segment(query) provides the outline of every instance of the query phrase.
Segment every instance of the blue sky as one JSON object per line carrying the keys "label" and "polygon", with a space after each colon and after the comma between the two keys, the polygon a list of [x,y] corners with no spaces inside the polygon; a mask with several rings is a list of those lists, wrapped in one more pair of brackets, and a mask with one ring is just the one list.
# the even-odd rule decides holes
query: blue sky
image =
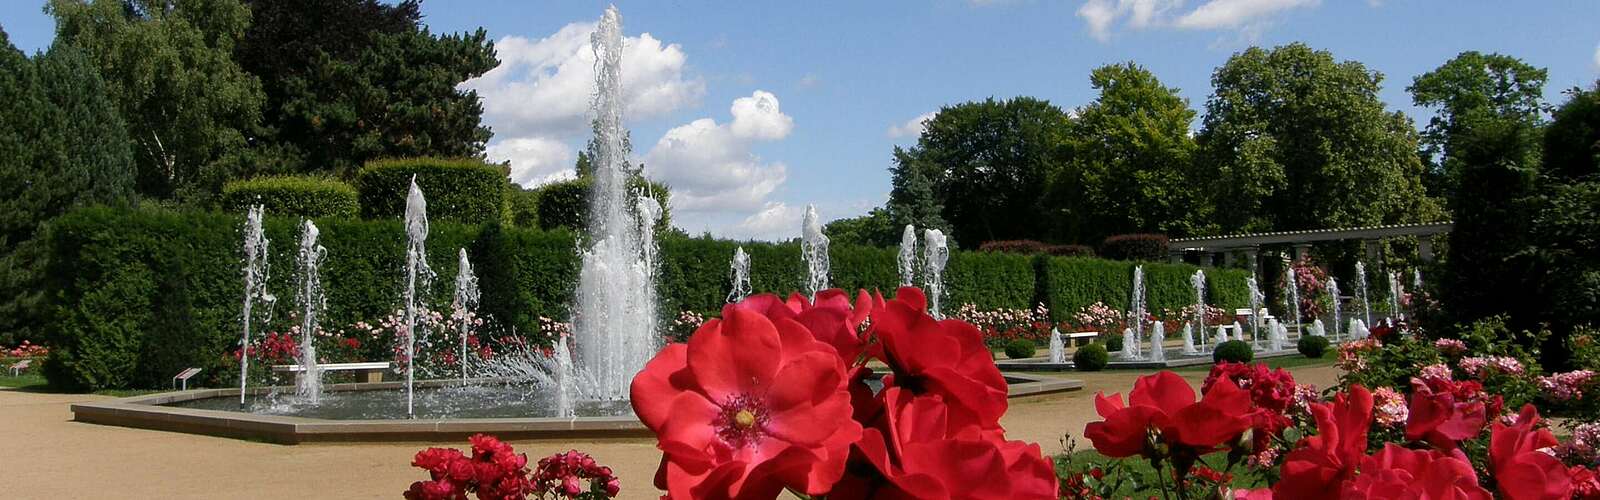
{"label": "blue sky", "polygon": [[[1095,66],[1130,60],[1145,66],[1201,109],[1208,95],[1210,73],[1233,53],[1253,45],[1275,46],[1299,40],[1385,74],[1383,100],[1424,123],[1427,113],[1412,106],[1404,88],[1411,79],[1465,50],[1506,53],[1550,70],[1547,98],[1558,103],[1565,88],[1591,85],[1600,75],[1600,3],[1592,0],[1537,1],[1305,0],[952,0],[873,2],[724,2],[680,1],[618,1],[629,42],[623,69],[635,155],[647,164],[647,174],[674,185],[674,220],[690,232],[781,240],[797,236],[803,206],[815,202],[825,219],[859,215],[887,199],[891,148],[915,142],[915,119],[944,105],[989,97],[1038,96],[1070,109],[1094,99],[1086,77]],[[583,104],[592,88],[587,33],[606,4],[579,1],[435,0],[424,2],[425,21],[436,33],[486,28],[497,44],[504,65],[495,74],[468,84],[485,95],[486,121],[496,130],[489,155],[513,162],[517,180],[531,184],[565,175],[588,134]],[[29,52],[47,47],[54,29],[49,17],[17,0],[0,7],[0,22],[17,46]]]}

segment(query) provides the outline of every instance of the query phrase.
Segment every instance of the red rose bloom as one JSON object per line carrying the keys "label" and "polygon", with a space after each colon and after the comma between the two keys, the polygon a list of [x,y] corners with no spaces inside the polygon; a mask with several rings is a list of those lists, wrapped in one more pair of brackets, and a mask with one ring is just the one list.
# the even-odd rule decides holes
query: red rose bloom
{"label": "red rose bloom", "polygon": [[769,320],[767,316],[736,304],[724,308],[722,319],[708,321],[684,344],[672,344],[651,360],[631,384],[632,404],[642,423],[656,433],[664,456],[657,484],[675,498],[701,498],[772,497],[786,487],[811,495],[825,494],[842,475],[850,444],[860,438],[861,426],[852,420],[845,368],[834,348],[816,340],[804,326],[792,319]]}
{"label": "red rose bloom", "polygon": [[1381,451],[1363,460],[1360,474],[1342,493],[1344,499],[1397,499],[1478,500],[1492,500],[1492,495],[1480,486],[1470,463],[1462,457],[1446,455],[1435,450],[1408,450],[1390,442]]}
{"label": "red rose bloom", "polygon": [[920,309],[925,302],[920,289],[901,288],[897,297],[872,313],[872,332],[880,342],[880,356],[893,372],[883,378],[884,387],[900,387],[916,395],[932,394],[940,396],[948,403],[950,426],[955,427],[972,424],[988,431],[1000,430],[999,420],[1007,408],[1007,385],[993,361],[991,353],[983,343],[981,333],[972,325],[956,320],[937,321]]}
{"label": "red rose bloom", "polygon": [[1373,400],[1371,395],[1363,386],[1353,385],[1348,392],[1336,395],[1333,403],[1319,403],[1311,405],[1310,410],[1317,423],[1318,434],[1301,440],[1295,449],[1286,456],[1279,482],[1273,486],[1273,493],[1284,498],[1305,499],[1336,498],[1341,487],[1355,476],[1358,464],[1364,459],[1367,442],[1367,434],[1372,420]]}
{"label": "red rose bloom", "polygon": [[1459,441],[1471,438],[1479,434],[1486,423],[1486,409],[1483,401],[1475,401],[1463,396],[1462,389],[1471,389],[1447,380],[1427,379],[1412,379],[1413,391],[1409,401],[1409,416],[1406,426],[1406,438],[1413,441],[1424,440],[1441,450],[1454,450]]}
{"label": "red rose bloom", "polygon": [[[938,395],[917,396],[900,387],[887,387],[882,393],[887,411],[880,425],[865,430],[858,448],[872,468],[887,481],[879,483],[856,479],[844,484],[828,498],[902,498],[933,499],[973,498],[1012,499],[1057,499],[1057,483],[1052,464],[1044,459],[1038,445],[1016,441],[1005,441],[974,425],[952,425],[948,420],[950,406]],[[1002,479],[985,481],[979,478]]]}
{"label": "red rose bloom", "polygon": [[1153,454],[1151,431],[1157,431],[1159,439],[1173,448],[1174,455],[1182,452],[1197,456],[1217,451],[1219,446],[1236,438],[1251,426],[1249,394],[1241,390],[1229,379],[1222,379],[1196,403],[1194,391],[1184,379],[1171,371],[1163,371],[1153,375],[1142,376],[1137,380],[1125,406],[1119,393],[1106,398],[1102,393],[1096,395],[1096,410],[1106,420],[1087,424],[1084,434],[1102,454],[1115,458]]}
{"label": "red rose bloom", "polygon": [[1571,497],[1572,483],[1569,472],[1561,462],[1552,456],[1538,450],[1555,446],[1559,443],[1548,430],[1537,427],[1539,416],[1536,408],[1531,404],[1526,404],[1522,410],[1515,425],[1507,426],[1497,422],[1492,425],[1489,454],[1492,472],[1497,482],[1497,489],[1505,498],[1513,500],[1527,500],[1557,498],[1566,499]]}

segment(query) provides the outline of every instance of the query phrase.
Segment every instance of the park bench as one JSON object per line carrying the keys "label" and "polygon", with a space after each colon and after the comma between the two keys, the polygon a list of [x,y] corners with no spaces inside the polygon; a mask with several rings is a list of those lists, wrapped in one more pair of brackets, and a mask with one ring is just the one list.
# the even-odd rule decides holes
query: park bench
{"label": "park bench", "polygon": [[172,384],[174,388],[177,388],[180,382],[182,383],[182,390],[187,390],[187,380],[188,380],[203,370],[200,368],[191,367],[182,371],[173,377]]}
{"label": "park bench", "polygon": [[[382,382],[384,373],[390,369],[390,362],[360,362],[356,363],[343,363],[321,364],[317,366],[321,372],[337,372],[344,371],[355,372],[358,382],[364,382],[371,383]],[[274,365],[271,371],[279,373],[292,373],[297,377],[306,370],[302,365]]]}
{"label": "park bench", "polygon": [[1065,342],[1067,345],[1075,347],[1079,345],[1079,341],[1082,340],[1086,342],[1093,340],[1099,336],[1099,332],[1090,331],[1088,332],[1077,332],[1064,334],[1063,336],[1066,340]]}
{"label": "park bench", "polygon": [[25,359],[11,365],[10,366],[12,376],[18,376],[21,371],[27,370],[31,366],[32,360],[30,359]]}

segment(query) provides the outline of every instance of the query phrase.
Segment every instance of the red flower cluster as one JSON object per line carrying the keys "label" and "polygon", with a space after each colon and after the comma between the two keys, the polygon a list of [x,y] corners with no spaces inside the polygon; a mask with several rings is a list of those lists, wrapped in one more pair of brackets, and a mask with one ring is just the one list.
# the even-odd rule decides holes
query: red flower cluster
{"label": "red flower cluster", "polygon": [[1109,457],[1118,458],[1140,455],[1158,463],[1170,460],[1177,476],[1184,477],[1200,456],[1222,450],[1239,439],[1244,432],[1252,427],[1252,419],[1257,410],[1253,408],[1250,393],[1240,389],[1230,377],[1218,377],[1198,402],[1192,387],[1181,377],[1169,370],[1138,378],[1125,406],[1120,393],[1107,397],[1102,393],[1095,395],[1096,410],[1106,420],[1087,424],[1084,434],[1099,452]]}
{"label": "red flower cluster", "polygon": [[491,436],[478,434],[471,437],[472,455],[468,456],[453,448],[428,448],[418,453],[412,462],[413,466],[429,471],[432,480],[414,482],[403,496],[408,500],[465,500],[468,493],[475,493],[479,500],[525,499],[534,489],[528,478],[527,459],[525,455],[515,453],[512,447]]}
{"label": "red flower cluster", "polygon": [[[814,303],[801,296],[758,295],[725,307],[721,318],[707,321],[683,344],[672,344],[658,354],[632,382],[632,405],[643,423],[657,434],[664,457],[655,482],[672,498],[774,498],[787,489],[803,495],[837,498],[1055,498],[1057,483],[1053,468],[1035,444],[1006,440],[998,419],[1005,413],[1007,387],[975,327],[958,320],[937,321],[925,312],[925,296],[916,288],[902,288],[894,301],[861,291],[853,301],[839,289],[819,293]],[[874,358],[890,366],[877,393],[865,383],[872,373],[864,364]],[[981,477],[1006,477],[1007,481],[972,481]]]}
{"label": "red flower cluster", "polygon": [[23,340],[18,346],[10,349],[0,348],[0,357],[20,358],[39,357],[47,356],[49,350],[45,346],[34,344],[27,340]]}
{"label": "red flower cluster", "polygon": [[1457,442],[1474,437],[1482,431],[1488,418],[1499,415],[1503,405],[1502,398],[1497,395],[1490,397],[1483,390],[1481,384],[1475,381],[1456,381],[1435,377],[1412,379],[1413,390],[1409,402],[1409,416],[1406,426],[1406,438],[1412,440],[1424,440],[1445,451],[1453,450]]}
{"label": "red flower cluster", "polygon": [[589,498],[596,499],[615,497],[620,490],[620,484],[610,467],[599,465],[591,456],[574,450],[541,459],[534,470],[532,483],[534,493],[556,495],[560,498],[579,499]]}
{"label": "red flower cluster", "polygon": [[1291,374],[1281,368],[1272,371],[1264,364],[1251,365],[1246,363],[1223,362],[1215,364],[1202,386],[1202,393],[1209,392],[1217,381],[1224,378],[1232,381],[1240,388],[1249,391],[1251,401],[1257,410],[1251,415],[1252,425],[1252,450],[1265,450],[1270,441],[1293,423],[1287,413],[1294,399],[1296,384]]}

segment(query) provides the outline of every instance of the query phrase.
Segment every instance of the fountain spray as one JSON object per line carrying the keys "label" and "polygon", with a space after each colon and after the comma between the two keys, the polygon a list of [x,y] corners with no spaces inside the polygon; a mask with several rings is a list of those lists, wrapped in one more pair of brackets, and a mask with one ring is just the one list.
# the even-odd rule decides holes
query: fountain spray
{"label": "fountain spray", "polygon": [[326,255],[326,249],[317,243],[320,231],[311,220],[305,220],[303,224],[302,237],[299,250],[299,268],[297,276],[296,298],[302,313],[300,352],[297,360],[302,370],[296,382],[296,394],[304,403],[319,404],[322,390],[321,377],[322,373],[318,363],[314,339],[319,328],[318,317],[327,304],[320,280],[320,266]]}
{"label": "fountain spray", "polygon": [[1356,265],[1357,287],[1356,291],[1362,304],[1364,314],[1365,324],[1371,324],[1372,320],[1371,313],[1371,308],[1368,293],[1368,282],[1366,274],[1366,267],[1364,262],[1358,261]]}
{"label": "fountain spray", "polygon": [[750,264],[750,257],[741,247],[737,247],[730,264],[730,269],[732,285],[732,289],[726,299],[728,303],[736,303],[741,301],[752,292],[749,274]]}
{"label": "fountain spray", "polygon": [[246,218],[243,247],[245,255],[243,312],[242,316],[243,330],[240,346],[240,406],[245,407],[248,374],[250,335],[255,303],[260,302],[270,314],[271,305],[277,300],[267,289],[269,274],[268,251],[269,241],[264,234],[263,224],[264,206],[257,204],[249,208]]}
{"label": "fountain spray", "polygon": [[916,248],[917,235],[914,225],[907,224],[904,229],[899,248],[898,262],[900,278],[900,286],[905,287],[914,286],[917,259]]}
{"label": "fountain spray", "polygon": [[801,256],[807,266],[807,279],[805,285],[805,292],[813,301],[817,293],[829,287],[830,262],[829,251],[829,245],[830,239],[823,233],[820,221],[814,205],[807,205],[802,222]]}
{"label": "fountain spray", "polygon": [[928,302],[930,315],[936,319],[944,319],[940,307],[945,290],[943,275],[949,256],[948,241],[946,236],[939,229],[926,229],[924,236],[924,286]]}
{"label": "fountain spray", "polygon": [[468,339],[471,335],[475,316],[474,312],[481,297],[478,282],[465,249],[461,247],[458,251],[458,270],[456,278],[452,307],[452,316],[457,322],[461,339],[459,360],[461,372],[461,379],[464,384],[469,377],[468,368],[469,353],[468,346]]}
{"label": "fountain spray", "polygon": [[1200,340],[1200,349],[1204,350],[1205,329],[1206,325],[1205,320],[1207,309],[1205,301],[1206,289],[1206,278],[1203,270],[1197,270],[1191,277],[1191,284],[1195,292],[1194,333]]}
{"label": "fountain spray", "polygon": [[424,334],[417,321],[417,313],[422,301],[416,294],[419,288],[425,291],[430,289],[434,273],[427,263],[425,243],[429,232],[429,224],[426,213],[426,201],[414,175],[409,186],[404,217],[404,222],[407,238],[406,269],[406,288],[404,293],[406,330],[406,389],[408,417],[414,417],[414,383],[416,363],[416,339]]}

